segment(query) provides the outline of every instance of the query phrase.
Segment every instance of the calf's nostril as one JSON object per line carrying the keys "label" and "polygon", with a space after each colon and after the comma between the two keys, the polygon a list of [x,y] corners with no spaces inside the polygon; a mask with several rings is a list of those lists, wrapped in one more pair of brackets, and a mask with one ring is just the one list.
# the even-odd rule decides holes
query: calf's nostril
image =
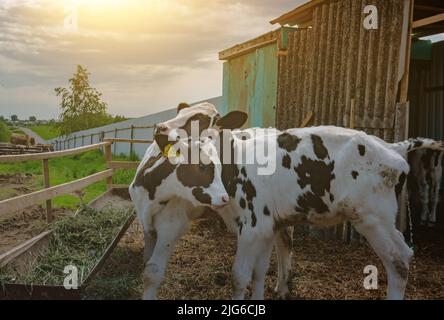
{"label": "calf's nostril", "polygon": [[224,195],[223,197],[222,195],[222,202],[224,203],[228,203],[229,202],[229,198],[228,195]]}

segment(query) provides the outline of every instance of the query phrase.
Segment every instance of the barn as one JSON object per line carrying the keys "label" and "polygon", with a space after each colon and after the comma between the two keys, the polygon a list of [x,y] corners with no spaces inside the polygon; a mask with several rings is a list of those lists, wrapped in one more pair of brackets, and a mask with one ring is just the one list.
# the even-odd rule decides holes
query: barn
{"label": "barn", "polygon": [[[435,41],[444,30],[444,3],[439,0],[312,0],[273,20],[271,24],[279,26],[276,30],[220,52],[219,58],[224,61],[223,94],[223,111],[239,109],[250,113],[250,126],[271,126],[283,129],[313,125],[332,125],[355,128],[380,137],[390,142],[401,141],[409,137],[418,136],[444,140],[444,42]],[[403,208],[398,227],[405,231],[409,224],[407,210]]]}

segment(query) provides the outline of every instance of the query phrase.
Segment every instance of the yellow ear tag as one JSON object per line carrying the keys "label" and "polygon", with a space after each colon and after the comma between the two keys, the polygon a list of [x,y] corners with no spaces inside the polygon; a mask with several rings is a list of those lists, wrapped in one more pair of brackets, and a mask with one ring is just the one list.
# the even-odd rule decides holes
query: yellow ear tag
{"label": "yellow ear tag", "polygon": [[[170,156],[170,151],[172,147],[173,149],[173,144],[169,144],[164,148],[163,152],[163,156],[167,158]],[[180,152],[178,151],[177,150],[175,156],[178,157],[180,157]]]}

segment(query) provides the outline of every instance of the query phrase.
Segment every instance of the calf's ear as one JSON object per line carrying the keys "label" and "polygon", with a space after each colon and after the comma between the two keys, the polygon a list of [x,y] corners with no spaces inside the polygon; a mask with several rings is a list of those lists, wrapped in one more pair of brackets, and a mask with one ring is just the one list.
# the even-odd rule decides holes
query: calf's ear
{"label": "calf's ear", "polygon": [[229,113],[223,117],[217,120],[216,125],[221,129],[232,130],[241,128],[247,121],[248,119],[248,114],[244,112],[238,111],[234,111]]}
{"label": "calf's ear", "polygon": [[177,108],[177,112],[178,114],[181,110],[192,107],[189,104],[185,103],[180,103]]}

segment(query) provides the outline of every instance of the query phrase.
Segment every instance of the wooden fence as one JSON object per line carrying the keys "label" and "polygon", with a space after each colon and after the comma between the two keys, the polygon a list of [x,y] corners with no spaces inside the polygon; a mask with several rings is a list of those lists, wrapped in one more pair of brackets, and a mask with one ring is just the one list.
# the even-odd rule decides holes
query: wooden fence
{"label": "wooden fence", "polygon": [[37,145],[31,146],[17,145],[9,143],[0,143],[0,156],[3,155],[11,155],[22,154],[37,153],[48,152],[53,147],[50,145]]}
{"label": "wooden fence", "polygon": [[[0,215],[8,213],[22,210],[30,206],[36,205],[45,201],[47,218],[50,223],[54,218],[52,211],[52,199],[58,196],[71,193],[82,189],[96,182],[106,179],[107,187],[108,190],[117,187],[122,187],[113,184],[113,174],[115,169],[124,169],[137,168],[140,162],[125,162],[112,160],[112,146],[115,142],[138,143],[153,143],[149,140],[115,139],[105,139],[104,141],[93,145],[66,150],[62,151],[48,152],[36,154],[29,154],[0,156],[0,163],[10,163],[42,160],[43,167],[44,189],[31,193],[0,201]],[[57,158],[75,155],[104,148],[104,155],[107,165],[105,170],[74,181],[55,186],[50,186],[49,160]]]}

